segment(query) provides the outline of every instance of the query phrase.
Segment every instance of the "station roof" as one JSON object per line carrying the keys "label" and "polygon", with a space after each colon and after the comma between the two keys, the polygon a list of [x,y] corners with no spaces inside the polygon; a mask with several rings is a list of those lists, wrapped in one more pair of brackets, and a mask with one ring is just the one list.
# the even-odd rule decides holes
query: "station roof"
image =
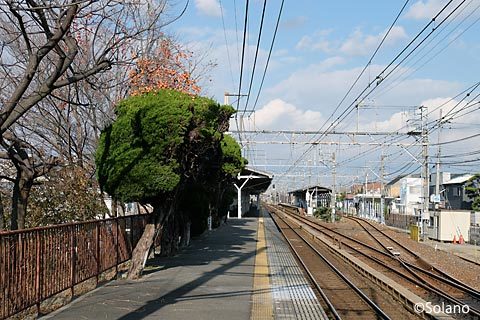
{"label": "station roof", "polygon": [[310,192],[315,191],[319,193],[331,193],[332,190],[329,188],[321,186],[315,185],[317,186],[312,186],[299,189],[288,192],[289,194],[293,194],[306,193],[307,189]]}
{"label": "station roof", "polygon": [[251,194],[259,194],[265,192],[271,184],[274,175],[254,168],[246,167],[242,171],[238,177],[237,175],[237,183],[236,181],[237,186],[242,185],[247,178],[248,180],[242,189],[242,191],[245,191]]}

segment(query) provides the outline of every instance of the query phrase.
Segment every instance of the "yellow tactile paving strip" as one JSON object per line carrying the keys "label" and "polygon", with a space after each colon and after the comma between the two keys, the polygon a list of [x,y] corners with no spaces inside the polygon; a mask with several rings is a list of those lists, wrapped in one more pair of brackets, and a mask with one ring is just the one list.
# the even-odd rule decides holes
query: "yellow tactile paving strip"
{"label": "yellow tactile paving strip", "polygon": [[252,304],[251,319],[256,320],[273,319],[273,306],[270,282],[268,261],[266,249],[266,243],[264,221],[261,216],[258,223],[257,242],[255,261],[253,285]]}

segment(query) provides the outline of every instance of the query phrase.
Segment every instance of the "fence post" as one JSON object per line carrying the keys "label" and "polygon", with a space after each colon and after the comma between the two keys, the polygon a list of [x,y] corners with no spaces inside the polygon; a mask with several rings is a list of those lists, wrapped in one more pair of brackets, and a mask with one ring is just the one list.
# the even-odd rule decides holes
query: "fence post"
{"label": "fence post", "polygon": [[100,267],[100,224],[99,222],[95,222],[96,230],[96,263],[97,261],[96,270],[96,283],[98,286],[99,281]]}
{"label": "fence post", "polygon": [[35,286],[36,293],[37,307],[37,313],[40,314],[40,304],[42,300],[41,293],[41,274],[42,270],[41,266],[43,253],[42,246],[43,242],[42,241],[42,235],[44,235],[39,233],[43,231],[38,231],[36,232],[35,233],[36,253],[36,257]]}
{"label": "fence post", "polygon": [[74,297],[75,275],[76,267],[75,269],[76,261],[76,226],[72,225],[70,229],[71,235],[70,234],[71,240],[71,294],[72,300]]}
{"label": "fence post", "polygon": [[119,256],[119,219],[121,218],[117,217],[115,221],[116,227],[116,263],[115,270],[116,272],[115,277],[118,278],[118,274]]}

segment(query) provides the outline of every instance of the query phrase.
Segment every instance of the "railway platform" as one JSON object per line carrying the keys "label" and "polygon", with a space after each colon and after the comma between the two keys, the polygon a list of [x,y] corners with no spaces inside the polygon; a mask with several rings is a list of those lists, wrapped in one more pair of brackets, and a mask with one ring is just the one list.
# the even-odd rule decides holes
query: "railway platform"
{"label": "railway platform", "polygon": [[430,246],[439,250],[447,252],[451,254],[456,255],[460,257],[480,264],[480,245],[474,245],[466,243],[467,244],[459,244],[447,243],[430,240],[424,242],[424,244]]}
{"label": "railway platform", "polygon": [[190,246],[174,257],[156,259],[149,264],[151,272],[138,281],[116,280],[85,295],[40,319],[230,319],[324,319],[326,316],[314,293],[270,217],[262,216],[241,219],[232,219],[217,229],[194,240]]}

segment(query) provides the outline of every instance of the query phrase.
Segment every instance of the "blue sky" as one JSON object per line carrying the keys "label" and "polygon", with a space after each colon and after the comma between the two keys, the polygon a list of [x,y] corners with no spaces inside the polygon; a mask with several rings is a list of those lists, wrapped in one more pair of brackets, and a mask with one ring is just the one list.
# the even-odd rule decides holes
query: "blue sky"
{"label": "blue sky", "polygon": [[[259,129],[319,130],[323,124],[329,125],[328,119],[370,57],[405,2],[396,0],[342,1],[285,0],[283,13],[264,86],[255,111],[245,122],[245,128]],[[429,106],[431,120],[438,118],[439,106],[479,80],[480,62],[478,35],[480,28],[480,0],[454,0],[439,18],[425,31],[424,36],[434,27],[439,27],[424,43],[361,103],[374,106],[359,112],[359,127],[364,130],[399,131],[409,118],[407,106]],[[225,91],[237,92],[238,88],[245,8],[245,0],[193,0],[182,18],[169,27],[169,31],[199,54],[204,54],[217,65],[203,85],[205,94],[221,102]],[[354,101],[356,96],[417,34],[448,1],[444,0],[410,1],[374,59],[355,88],[338,110],[334,118]],[[253,87],[248,109],[252,109],[265,63],[281,1],[271,0],[267,2],[266,15]],[[247,92],[256,45],[263,0],[250,0],[247,46],[242,87],[242,93]],[[272,163],[273,159],[285,159],[285,163],[295,161],[306,150],[307,146],[299,146],[293,152],[290,146],[256,146],[257,153],[245,151],[251,163]],[[446,141],[467,136],[478,130],[479,114],[474,112],[451,120],[459,124],[443,130],[441,140]],[[399,166],[412,160],[406,153],[390,148],[382,150],[386,154],[399,154],[387,167],[387,171],[394,172]],[[365,151],[365,147],[345,148],[337,147],[340,161]],[[355,130],[357,119],[353,113],[339,124],[337,130]],[[461,154],[479,140],[469,140],[470,145],[445,145],[445,152]],[[300,162],[316,162],[320,156],[312,153],[330,153],[334,151],[325,146],[322,150],[307,153]],[[379,153],[372,152],[354,163],[360,166],[379,158]],[[345,176],[361,175],[361,170],[344,167]],[[444,114],[455,107],[459,98],[443,105]],[[451,171],[475,170],[475,161],[470,168],[452,166]],[[437,26],[458,4],[462,4],[442,25]],[[245,107],[245,98],[240,102],[240,111]],[[382,107],[386,105],[401,106],[396,109]],[[437,133],[432,133],[430,139],[437,140]],[[283,169],[263,167],[269,171]],[[222,11],[225,28],[222,23]],[[410,151],[416,153],[413,146]]]}

